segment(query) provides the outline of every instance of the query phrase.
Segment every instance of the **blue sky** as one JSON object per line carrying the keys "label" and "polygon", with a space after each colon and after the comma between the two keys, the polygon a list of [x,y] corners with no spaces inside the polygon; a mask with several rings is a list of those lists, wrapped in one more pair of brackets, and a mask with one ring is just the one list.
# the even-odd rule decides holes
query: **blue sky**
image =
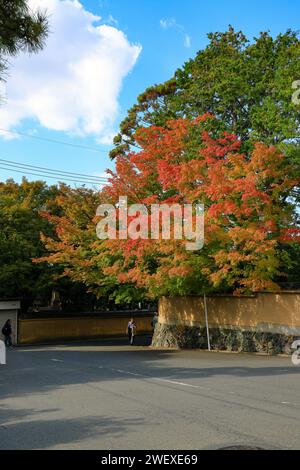
{"label": "blue sky", "polygon": [[[171,77],[173,72],[207,43],[206,34],[211,31],[225,31],[230,23],[251,38],[263,30],[269,30],[273,35],[299,27],[300,3],[296,0],[281,1],[277,0],[252,1],[247,3],[233,0],[218,0],[207,2],[192,0],[76,0],[67,4],[62,0],[30,0],[33,7],[42,6],[50,9],[51,38],[42,54],[33,58],[25,56],[12,60],[5,93],[5,102],[0,108],[0,158],[27,164],[92,175],[101,174],[109,167],[114,168],[108,157],[109,143],[127,109],[134,103],[137,95],[150,85],[161,82]],[[11,134],[1,129],[9,130],[93,148],[97,151],[56,144]],[[0,169],[0,181],[10,176],[20,181],[21,175]],[[38,179],[34,175],[27,179]],[[56,179],[48,179],[49,184]]]}

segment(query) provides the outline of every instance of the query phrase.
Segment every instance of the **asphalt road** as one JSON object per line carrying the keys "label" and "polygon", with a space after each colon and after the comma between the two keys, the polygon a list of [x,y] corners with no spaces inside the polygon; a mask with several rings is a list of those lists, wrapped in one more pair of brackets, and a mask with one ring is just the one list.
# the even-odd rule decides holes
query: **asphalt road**
{"label": "asphalt road", "polygon": [[0,366],[0,449],[213,449],[233,445],[251,445],[271,449],[300,449],[300,366],[293,366],[290,358],[197,351],[152,350],[145,346],[128,346],[123,340],[56,346],[24,347],[8,351],[7,366]]}

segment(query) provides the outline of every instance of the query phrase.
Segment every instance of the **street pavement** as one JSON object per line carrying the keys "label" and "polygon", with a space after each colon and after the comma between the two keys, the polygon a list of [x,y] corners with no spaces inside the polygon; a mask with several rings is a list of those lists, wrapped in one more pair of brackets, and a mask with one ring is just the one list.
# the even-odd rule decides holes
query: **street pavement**
{"label": "street pavement", "polygon": [[135,346],[129,346],[124,339],[49,346],[21,347],[7,351],[7,365],[0,365],[0,449],[96,449],[100,450],[133,449],[215,449],[235,445],[257,446],[267,449],[300,449],[300,366],[294,366],[290,358],[193,350],[185,351],[151,349],[141,337]]}

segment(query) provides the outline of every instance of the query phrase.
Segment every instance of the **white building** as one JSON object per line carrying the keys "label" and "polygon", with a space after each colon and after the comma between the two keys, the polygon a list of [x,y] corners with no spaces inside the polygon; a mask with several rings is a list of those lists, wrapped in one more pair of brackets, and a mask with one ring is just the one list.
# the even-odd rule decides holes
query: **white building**
{"label": "white building", "polygon": [[18,340],[18,313],[20,309],[20,301],[14,300],[10,301],[0,301],[0,338],[2,338],[2,334],[1,331],[5,323],[8,319],[10,319],[12,324],[12,332],[13,330],[12,340],[13,344],[17,344]]}

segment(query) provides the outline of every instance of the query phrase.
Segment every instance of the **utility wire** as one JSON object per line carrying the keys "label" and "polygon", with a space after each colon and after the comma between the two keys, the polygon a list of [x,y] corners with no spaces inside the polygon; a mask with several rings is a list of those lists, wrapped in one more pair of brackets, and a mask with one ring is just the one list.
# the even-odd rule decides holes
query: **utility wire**
{"label": "utility wire", "polygon": [[36,173],[27,171],[22,171],[14,168],[2,167],[0,165],[0,169],[8,171],[11,171],[23,174],[37,176],[45,178],[50,178],[64,182],[65,181],[70,181],[74,183],[75,182],[85,184],[90,184],[94,185],[96,184],[103,185],[106,183],[99,181],[95,181],[81,180],[74,178],[73,179],[64,177],[60,179],[59,177],[55,176],[46,175],[41,173]]}
{"label": "utility wire", "polygon": [[68,179],[71,181],[77,181],[92,182],[96,184],[103,183],[101,184],[105,184],[108,182],[105,180],[98,179],[95,177],[82,177],[70,174],[63,174],[52,172],[53,171],[42,170],[35,168],[28,168],[12,164],[2,163],[0,160],[0,164],[5,165],[1,167],[4,169],[13,171],[16,170],[21,170],[25,173],[29,173],[33,171],[38,175],[50,177],[53,177],[57,179]]}
{"label": "utility wire", "polygon": [[3,159],[0,158],[0,164],[11,167],[15,167],[27,170],[27,169],[52,174],[62,176],[70,176],[79,177],[82,179],[94,180],[97,182],[101,181],[105,182],[109,182],[107,177],[95,176],[84,174],[72,172],[61,170],[50,169],[45,167],[30,165]]}

